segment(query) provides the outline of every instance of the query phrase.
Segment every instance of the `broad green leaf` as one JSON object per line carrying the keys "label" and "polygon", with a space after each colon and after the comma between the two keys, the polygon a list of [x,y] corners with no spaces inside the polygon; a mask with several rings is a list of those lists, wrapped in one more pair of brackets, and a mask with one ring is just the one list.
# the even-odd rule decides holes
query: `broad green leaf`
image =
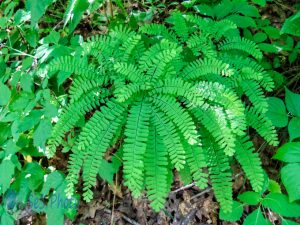
{"label": "broad green leaf", "polygon": [[99,173],[100,177],[106,181],[111,184],[113,183],[113,179],[114,175],[116,172],[116,171],[113,164],[111,163],[109,163],[105,160],[101,160],[99,169]]}
{"label": "broad green leaf", "polygon": [[14,222],[15,220],[13,216],[9,214],[4,210],[4,212],[1,216],[0,218],[1,224],[6,225],[12,225],[16,224]]}
{"label": "broad green leaf", "polygon": [[269,185],[268,190],[273,193],[281,193],[281,188],[279,184],[277,184],[279,183],[271,179],[269,181]]}
{"label": "broad green leaf", "polygon": [[45,180],[43,187],[40,194],[47,195],[52,187],[54,190],[60,185],[61,185],[64,180],[64,178],[63,176],[60,172],[56,171],[55,171],[50,174],[46,176],[44,180]]}
{"label": "broad green leaf", "polygon": [[269,220],[264,217],[259,207],[258,209],[257,209],[247,216],[243,223],[243,225],[272,225],[272,224]]}
{"label": "broad green leaf", "polygon": [[249,205],[256,205],[260,202],[261,198],[261,195],[259,193],[255,192],[248,191],[243,193],[239,195],[238,194],[238,199],[244,203],[248,204]]}
{"label": "broad green leaf", "polygon": [[293,163],[285,166],[281,169],[281,178],[284,185],[288,193],[289,199],[291,201],[299,200],[300,198],[300,164],[298,163]]}
{"label": "broad green leaf", "polygon": [[53,0],[27,0],[26,3],[30,5],[31,19],[31,26],[35,26],[38,22],[38,21],[44,14],[49,5],[55,1]]}
{"label": "broad green leaf", "polygon": [[12,155],[8,155],[10,156],[5,157],[2,161],[0,165],[0,193],[4,194],[9,187],[10,185],[11,179],[13,178],[15,170],[15,165],[11,160]]}
{"label": "broad green leaf", "polygon": [[299,12],[285,20],[285,21],[281,30],[281,34],[285,34],[284,33],[293,35],[298,36],[300,36],[300,10]]}
{"label": "broad green leaf", "polygon": [[267,35],[271,38],[274,39],[278,39],[280,36],[280,30],[277,28],[270,26],[266,26],[268,27],[264,27],[262,28]]}
{"label": "broad green leaf", "polygon": [[289,123],[288,128],[288,130],[290,138],[291,141],[295,139],[300,137],[300,117],[294,117],[294,119],[293,117]]}
{"label": "broad green leaf", "polygon": [[0,83],[0,106],[4,106],[8,104],[11,96],[11,92],[9,88],[1,82]]}
{"label": "broad green leaf", "polygon": [[222,208],[220,210],[220,219],[227,221],[234,222],[240,220],[241,217],[243,213],[243,205],[241,203],[234,201],[233,202],[232,211],[230,213],[224,212]]}
{"label": "broad green leaf", "polygon": [[270,53],[278,53],[279,51],[279,47],[278,49],[275,45],[266,43],[260,43],[257,45],[259,48],[259,49],[265,52]]}
{"label": "broad green leaf", "polygon": [[214,12],[212,8],[209,6],[205,4],[199,4],[201,5],[196,5],[193,7],[195,11],[203,15],[209,16],[213,17],[214,16]]}
{"label": "broad green leaf", "polygon": [[252,0],[252,2],[259,5],[264,7],[265,5],[266,7],[266,0]]}
{"label": "broad green leaf", "polygon": [[270,193],[261,201],[263,206],[269,208],[274,212],[282,216],[291,217],[300,217],[300,204],[295,202],[290,203],[288,197],[285,195],[278,193]]}
{"label": "broad green leaf", "polygon": [[275,159],[283,161],[283,162],[292,163],[300,162],[300,142],[290,142],[285,144],[278,149],[276,153],[273,157]]}
{"label": "broad green leaf", "polygon": [[267,35],[263,32],[259,32],[257,33],[253,36],[253,40],[257,43],[259,43],[265,41],[267,39]]}
{"label": "broad green leaf", "polygon": [[268,110],[266,114],[268,118],[272,121],[273,125],[277,127],[283,127],[287,126],[288,122],[288,117],[284,103],[281,99],[274,97],[270,97],[267,99],[268,103]]}
{"label": "broad green leaf", "polygon": [[227,17],[225,18],[229,20],[230,20],[238,26],[238,27],[243,28],[252,27],[256,27],[256,25],[255,20],[250,17],[242,16],[235,14]]}
{"label": "broad green leaf", "polygon": [[75,29],[81,18],[84,12],[88,9],[89,5],[90,4],[88,0],[70,0],[68,4],[67,9],[64,15],[64,26],[66,26],[69,22],[69,32],[71,32]]}
{"label": "broad green leaf", "polygon": [[300,224],[293,221],[282,218],[282,225],[300,225]]}
{"label": "broad green leaf", "polygon": [[28,92],[32,92],[33,90],[33,79],[30,74],[23,74],[20,79],[20,84],[23,90],[23,91]]}
{"label": "broad green leaf", "polygon": [[44,172],[40,165],[36,162],[31,162],[33,163],[28,163],[23,171],[22,175],[23,177],[27,182],[28,186],[31,191],[34,191],[40,187],[40,186],[44,181]]}
{"label": "broad green leaf", "polygon": [[43,114],[43,111],[41,110],[32,110],[29,114],[29,115],[20,120],[18,124],[18,131],[22,133],[32,128],[39,123]]}
{"label": "broad green leaf", "polygon": [[45,146],[46,140],[51,136],[51,132],[52,128],[51,121],[48,119],[42,119],[39,124],[33,135],[34,142],[34,146],[38,147],[43,149]]}
{"label": "broad green leaf", "polygon": [[[62,208],[51,205],[51,202],[60,201],[56,198],[58,198],[58,196],[54,197],[51,197],[45,211],[47,215],[47,225],[63,225],[64,223],[64,212]],[[64,202],[61,203],[64,204]]]}
{"label": "broad green leaf", "polygon": [[287,88],[286,89],[286,93],[285,100],[288,111],[292,113],[294,115],[300,117],[300,95],[292,92]]}

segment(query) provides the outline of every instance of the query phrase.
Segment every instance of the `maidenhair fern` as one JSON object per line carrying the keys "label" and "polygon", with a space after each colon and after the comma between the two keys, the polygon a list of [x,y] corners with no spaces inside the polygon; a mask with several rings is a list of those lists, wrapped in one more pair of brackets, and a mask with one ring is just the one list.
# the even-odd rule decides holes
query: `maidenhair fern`
{"label": "maidenhair fern", "polygon": [[135,197],[139,197],[145,188],[154,210],[163,209],[165,200],[171,188],[173,168],[191,176],[200,188],[205,188],[209,178],[217,199],[225,211],[232,210],[232,174],[229,161],[231,157],[235,157],[244,170],[254,190],[261,191],[263,184],[263,171],[259,157],[254,151],[247,132],[249,127],[254,128],[270,144],[277,146],[278,142],[274,127],[265,115],[267,107],[264,91],[270,91],[274,86],[272,80],[259,64],[262,54],[253,42],[240,37],[238,28],[233,22],[225,20],[214,21],[175,12],[165,22],[171,24],[171,28],[156,24],[142,26],[138,32],[122,27],[116,27],[106,35],[93,37],[81,45],[80,55],[54,59],[42,72],[65,71],[73,74],[73,81],[69,90],[70,102],[64,109],[49,141],[48,156],[51,158],[67,133],[74,128],[82,117],[88,114],[85,125],[81,130],[73,147],[68,166],[68,182],[67,195],[73,195],[82,169],[84,197],[86,201],[91,200],[93,194],[91,188],[95,185],[99,169],[105,153],[113,154],[118,148],[122,149],[123,175],[124,181]]}

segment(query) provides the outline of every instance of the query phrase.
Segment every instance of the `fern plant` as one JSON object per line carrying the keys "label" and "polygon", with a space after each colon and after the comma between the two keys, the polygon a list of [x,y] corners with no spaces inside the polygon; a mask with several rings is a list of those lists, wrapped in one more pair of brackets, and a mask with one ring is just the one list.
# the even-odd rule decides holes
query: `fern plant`
{"label": "fern plant", "polygon": [[83,181],[83,198],[89,202],[93,196],[92,189],[95,183],[104,154],[113,154],[118,151],[122,157],[124,182],[136,198],[146,189],[152,208],[158,211],[162,209],[171,187],[174,167],[183,176],[191,176],[200,188],[205,188],[209,179],[216,197],[224,211],[231,211],[233,202],[232,195],[232,175],[229,160],[233,157],[240,163],[254,190],[258,192],[262,190],[264,176],[259,157],[254,151],[253,145],[248,134],[248,128],[253,127],[270,145],[277,145],[278,141],[274,127],[265,115],[268,106],[264,95],[264,91],[271,91],[274,86],[273,81],[260,65],[262,54],[254,43],[240,37],[238,27],[230,20],[213,21],[175,11],[166,21],[170,28],[161,24],[148,24],[141,27],[137,32],[124,27],[116,27],[107,34],[90,38],[81,47],[80,54],[56,58],[37,73],[52,73],[56,71],[63,71],[73,74],[73,81],[69,90],[70,102],[64,109],[48,143],[47,154],[52,157],[68,132],[76,127],[77,122],[85,115],[86,123],[78,135],[69,160],[66,192],[70,196],[74,194],[81,170]]}

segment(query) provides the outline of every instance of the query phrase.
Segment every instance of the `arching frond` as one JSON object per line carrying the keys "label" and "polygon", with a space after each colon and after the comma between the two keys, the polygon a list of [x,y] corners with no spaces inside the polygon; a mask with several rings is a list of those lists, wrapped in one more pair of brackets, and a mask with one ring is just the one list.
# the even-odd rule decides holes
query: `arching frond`
{"label": "arching frond", "polygon": [[245,136],[246,137],[238,137],[236,141],[236,152],[235,157],[241,165],[243,170],[244,170],[247,177],[250,181],[252,187],[254,191],[259,192],[261,191],[263,186],[264,180],[264,175],[263,170],[261,166],[261,161],[258,154],[254,152],[254,149],[253,144],[249,139],[249,138]]}
{"label": "arching frond", "polygon": [[184,168],[185,164],[185,151],[180,139],[180,137],[178,134],[176,127],[173,123],[173,122],[168,120],[168,117],[161,112],[156,110],[153,110],[152,114],[153,118],[153,122],[156,127],[158,133],[162,138],[166,147],[167,148],[171,163],[172,163],[177,170],[180,170]]}
{"label": "arching frond", "polygon": [[155,96],[151,97],[151,100],[155,107],[164,112],[174,123],[178,128],[190,145],[191,144],[196,144],[198,141],[198,137],[195,125],[191,117],[187,111],[183,110],[183,108],[175,101],[177,100],[170,98],[172,97],[165,96],[161,95],[163,96]]}
{"label": "arching frond", "polygon": [[255,43],[248,39],[244,38],[235,37],[235,38],[226,39],[218,45],[219,50],[223,51],[238,50],[242,51],[250,55],[251,55],[258,60],[261,60],[263,55],[262,54],[258,47],[257,47]]}
{"label": "arching frond", "polygon": [[150,106],[147,102],[143,101],[137,102],[131,107],[127,121],[126,127],[124,132],[126,137],[123,149],[124,170],[123,168],[124,173],[125,183],[132,192],[135,197],[139,196],[143,188],[144,178],[144,161],[143,159],[145,154],[149,132],[149,120],[151,111],[150,110]]}
{"label": "arching frond", "polygon": [[235,73],[233,72],[235,71],[231,68],[230,68],[229,64],[224,63],[221,61],[216,59],[206,58],[202,59],[204,60],[198,60],[193,62],[188,66],[184,69],[182,75],[184,79],[189,80],[195,80],[200,78],[203,76],[207,75],[214,74],[222,76],[230,76]]}
{"label": "arching frond", "polygon": [[274,146],[277,146],[279,143],[275,128],[272,123],[266,116],[267,115],[256,112],[254,108],[249,106],[246,112],[246,116],[248,124],[256,130],[268,143]]}
{"label": "arching frond", "polygon": [[150,129],[145,156],[145,182],[149,200],[150,198],[152,208],[156,211],[158,211],[162,209],[165,203],[165,199],[170,191],[170,187],[167,180],[168,172],[168,168],[167,149],[164,144],[162,138],[159,134],[155,126],[151,125]]}

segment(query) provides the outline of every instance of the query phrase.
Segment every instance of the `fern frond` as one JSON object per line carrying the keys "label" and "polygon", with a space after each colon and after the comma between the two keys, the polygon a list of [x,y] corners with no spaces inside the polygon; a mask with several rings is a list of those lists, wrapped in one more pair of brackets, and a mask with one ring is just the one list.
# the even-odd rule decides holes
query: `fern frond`
{"label": "fern frond", "polygon": [[151,111],[148,103],[144,101],[140,101],[135,103],[130,109],[125,130],[125,136],[126,136],[123,150],[124,150],[123,156],[124,164],[124,173],[125,183],[132,192],[135,197],[139,196],[143,188],[144,178],[144,157],[146,149],[149,131],[149,120]]}
{"label": "fern frond", "polygon": [[[95,89],[86,94],[76,101],[75,101],[70,104],[65,108],[64,109],[59,121],[58,122],[53,128],[51,137],[48,142],[49,146],[49,149],[47,153],[48,157],[53,157],[56,151],[57,146],[59,146],[66,132],[73,128],[77,121],[88,112],[100,104],[100,100],[104,97],[103,96],[102,94],[98,92],[98,87],[95,91]],[[104,96],[108,92],[103,92]]]}
{"label": "fern frond", "polygon": [[205,110],[198,108],[193,109],[192,111],[194,114],[200,121],[210,133],[218,144],[224,151],[226,155],[231,156],[234,154],[235,150],[235,141],[236,137],[233,133],[228,123],[227,115],[226,114],[221,107],[215,107],[211,106],[213,107],[209,107]]}
{"label": "fern frond", "polygon": [[207,187],[207,177],[208,177],[207,173],[206,173],[201,170],[207,166],[205,157],[204,152],[201,146],[195,146],[197,145],[192,146],[188,144],[184,141],[184,146],[186,153],[187,159],[187,163],[190,169],[193,179],[196,183],[196,184],[199,188],[203,189]]}
{"label": "fern frond", "polygon": [[111,142],[116,134],[119,133],[116,131],[121,129],[124,122],[124,113],[126,108],[117,103],[111,101],[107,103],[107,107],[101,107],[101,112],[99,113],[96,112],[86,125],[86,129],[83,130],[79,137],[79,150],[87,152],[84,156],[83,170],[84,192],[83,196],[85,201],[89,202],[92,198],[91,192],[89,191],[96,183],[96,177],[98,173],[100,166],[99,162],[103,159],[103,154],[109,147],[112,143]]}
{"label": "fern frond", "polygon": [[228,159],[221,148],[215,143],[213,138],[208,135],[203,134],[203,143],[203,147],[206,157],[209,173],[210,178],[216,199],[217,199],[224,211],[229,212],[232,210],[233,199],[232,198],[232,175],[229,164]]}
{"label": "fern frond", "polygon": [[233,133],[237,135],[243,135],[246,129],[246,120],[244,112],[244,106],[237,94],[233,91],[227,87],[223,85],[216,82],[203,82],[198,82],[198,90],[200,94],[203,98],[207,99],[224,107],[226,113],[230,122],[230,125]]}
{"label": "fern frond", "polygon": [[144,90],[142,86],[135,83],[131,83],[131,84],[124,85],[120,85],[117,87],[116,88],[114,93],[118,102],[124,102],[136,95],[143,90]]}
{"label": "fern frond", "polygon": [[202,60],[197,60],[193,62],[183,70],[182,75],[184,80],[195,80],[207,75],[214,74],[224,76],[230,76],[235,73],[234,72],[230,66],[229,64],[223,63],[222,61],[215,59],[209,58],[205,58]]}
{"label": "fern frond", "polygon": [[241,71],[241,76],[242,74],[243,78],[252,79],[259,81],[260,85],[267,91],[272,91],[274,88],[274,82],[270,75],[266,72],[262,66],[254,60],[248,57],[237,56],[232,54],[226,54],[228,53],[224,54],[221,54],[220,56],[224,62],[228,63],[236,68]]}
{"label": "fern frond", "polygon": [[62,71],[86,77],[92,79],[99,75],[101,75],[95,68],[92,64],[88,64],[86,60],[78,58],[71,56],[63,56],[55,59],[50,62],[47,66],[47,68],[48,72],[55,71]]}
{"label": "fern frond", "polygon": [[140,54],[144,51],[142,41],[141,43],[141,35],[135,35],[129,38],[125,41],[120,49],[120,50],[124,52],[122,58],[122,60],[126,62],[130,61],[134,62],[135,60],[134,54],[135,50],[139,50],[137,52]]}
{"label": "fern frond", "polygon": [[219,50],[223,51],[238,50],[242,51],[250,55],[251,55],[258,60],[261,60],[263,56],[261,51],[259,49],[255,43],[248,39],[244,38],[235,37],[233,38],[227,39],[221,42],[218,46]]}
{"label": "fern frond", "polygon": [[195,56],[199,56],[202,55],[198,52],[202,52],[203,57],[210,58],[214,59],[217,58],[217,51],[215,46],[211,41],[209,35],[204,35],[206,34],[201,35],[193,34],[187,41],[187,45],[189,49],[191,49]]}
{"label": "fern frond", "polygon": [[204,104],[203,99],[198,92],[195,86],[195,85],[189,83],[179,78],[170,78],[172,79],[167,79],[158,81],[156,85],[154,86],[152,91],[148,94],[151,96],[155,94],[167,94],[175,96],[181,96],[188,100],[189,104],[196,106],[200,106]]}
{"label": "fern frond", "polygon": [[77,140],[74,148],[69,160],[68,167],[68,174],[67,179],[68,187],[66,191],[69,197],[73,194],[74,185],[78,182],[78,178],[81,167],[83,166],[83,170],[84,190],[85,190],[84,197],[86,201],[91,200],[92,196],[89,190],[95,183],[100,161],[102,160],[102,154],[109,146],[114,135],[115,135],[122,125],[123,116],[125,111],[125,107],[111,100],[111,101],[106,102],[106,106],[101,107],[101,111],[96,112],[83,128]]}
{"label": "fern frond", "polygon": [[73,103],[78,100],[84,95],[92,90],[96,90],[98,89],[103,91],[101,92],[108,92],[108,90],[102,89],[101,88],[102,85],[107,83],[107,77],[103,76],[100,76],[94,79],[87,79],[79,76],[75,78],[69,90],[70,98],[70,103]]}
{"label": "fern frond", "polygon": [[246,111],[246,116],[248,124],[252,127],[270,144],[274,146],[278,146],[279,143],[277,134],[275,128],[272,123],[266,116],[265,114],[260,113],[256,112],[254,108],[252,107],[248,107]]}
{"label": "fern frond", "polygon": [[145,182],[149,200],[150,198],[152,208],[156,211],[161,210],[164,206],[166,199],[170,190],[170,186],[169,186],[167,181],[168,171],[168,167],[167,150],[163,142],[162,138],[159,134],[155,126],[150,126],[149,136],[147,144],[147,147],[145,155]]}
{"label": "fern frond", "polygon": [[154,110],[153,110],[152,114],[153,118],[153,122],[156,127],[157,131],[162,138],[166,147],[167,148],[171,163],[179,171],[184,168],[185,164],[185,151],[180,139],[180,137],[176,128],[172,121],[169,120],[167,116],[165,116],[162,112]]}
{"label": "fern frond", "polygon": [[215,34],[214,37],[218,40],[225,36],[229,38],[228,35],[229,31],[231,31],[232,33],[233,30],[238,32],[236,24],[229,20],[225,19],[224,20],[211,22],[212,26],[211,25],[212,29],[210,32]]}
{"label": "fern frond", "polygon": [[114,66],[115,71],[121,75],[126,79],[130,81],[135,83],[139,83],[144,81],[143,77],[143,73],[133,64],[126,63],[122,62],[123,63],[119,62],[121,63],[116,63]]}
{"label": "fern frond", "polygon": [[146,24],[142,26],[139,29],[140,32],[145,34],[152,35],[152,36],[155,35],[154,38],[157,38],[158,40],[162,39],[166,39],[172,42],[177,42],[177,40],[176,35],[165,27],[164,25],[160,24]]}
{"label": "fern frond", "polygon": [[180,39],[182,42],[186,41],[189,35],[189,30],[186,22],[181,12],[175,11],[174,13],[173,11],[171,15],[166,21],[172,24],[174,26],[172,27],[177,35]]}
{"label": "fern frond", "polygon": [[188,143],[192,145],[197,143],[198,141],[198,137],[195,125],[191,117],[188,112],[183,109],[176,101],[176,100],[171,97],[162,95],[163,96],[153,96],[152,95],[151,100],[154,106],[165,113],[174,123],[178,128],[188,142]]}
{"label": "fern frond", "polygon": [[244,92],[251,102],[252,102],[253,106],[257,111],[257,112],[264,113],[268,110],[268,104],[263,92],[257,82],[253,80],[244,80],[240,82],[240,86],[241,86]]}
{"label": "fern frond", "polygon": [[111,38],[119,43],[123,43],[127,41],[130,38],[136,35],[136,33],[128,27],[120,25],[115,27],[109,32],[109,35]]}
{"label": "fern frond", "polygon": [[243,137],[238,137],[236,141],[236,152],[235,157],[237,160],[241,165],[243,170],[244,170],[247,177],[250,181],[252,187],[254,191],[259,192],[261,191],[263,186],[264,180],[264,173],[261,165],[261,161],[258,154],[254,152],[254,148],[252,143],[247,136]]}

